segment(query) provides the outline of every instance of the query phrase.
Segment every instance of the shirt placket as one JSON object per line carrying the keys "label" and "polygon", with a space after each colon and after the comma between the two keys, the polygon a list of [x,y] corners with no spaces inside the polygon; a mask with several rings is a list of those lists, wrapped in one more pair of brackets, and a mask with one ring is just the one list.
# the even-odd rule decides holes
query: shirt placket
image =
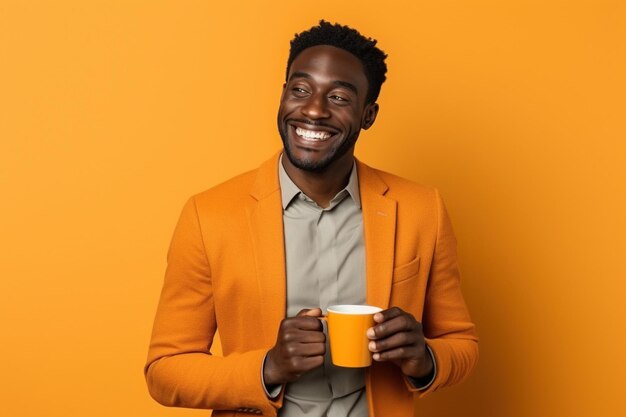
{"label": "shirt placket", "polygon": [[318,275],[318,290],[320,305],[325,314],[327,308],[336,303],[337,293],[337,254],[334,248],[336,232],[332,218],[332,211],[321,210],[317,222],[317,234],[316,238],[318,259],[317,265]]}

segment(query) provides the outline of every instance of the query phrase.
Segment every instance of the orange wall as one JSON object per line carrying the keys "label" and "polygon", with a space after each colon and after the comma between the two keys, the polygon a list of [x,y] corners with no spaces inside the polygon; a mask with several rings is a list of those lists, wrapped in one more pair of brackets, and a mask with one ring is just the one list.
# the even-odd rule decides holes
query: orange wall
{"label": "orange wall", "polygon": [[282,2],[138,1],[1,1],[0,6],[0,324],[0,400],[2,416],[206,416],[204,411],[165,409],[149,398],[141,373],[164,268],[168,242],[181,206],[188,196],[258,164],[280,147],[274,122],[290,37],[323,17],[349,24],[378,39],[389,56],[389,79],[383,89],[378,123],[361,138],[358,155],[371,164],[440,188],[447,201],[459,239],[465,293],[481,337],[481,361],[470,381],[421,401],[420,415],[523,417],[626,416],[624,397],[626,208],[626,7],[624,1],[354,1]]}

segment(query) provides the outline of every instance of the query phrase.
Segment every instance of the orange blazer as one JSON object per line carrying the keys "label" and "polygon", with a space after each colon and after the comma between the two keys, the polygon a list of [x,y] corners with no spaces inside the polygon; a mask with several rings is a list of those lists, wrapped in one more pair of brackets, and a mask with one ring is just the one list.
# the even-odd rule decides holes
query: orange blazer
{"label": "orange blazer", "polygon": [[[262,386],[261,369],[265,354],[275,343],[279,324],[285,316],[286,286],[281,197],[278,176],[278,154],[261,166],[191,198],[184,207],[169,248],[167,270],[154,324],[145,372],[150,394],[160,403],[171,406],[213,409],[215,416],[248,415],[252,413],[275,416],[282,403],[282,396],[275,401],[268,399]],[[416,391],[395,365],[388,363],[375,363],[367,370],[366,387],[370,416],[413,416],[414,398],[462,381],[470,372],[478,358],[477,337],[461,293],[455,240],[447,214],[437,190],[369,167],[357,160],[365,236],[367,303],[384,308],[397,306],[412,314],[422,323],[427,342],[436,358],[437,377],[426,391]],[[217,329],[220,333],[223,357],[214,356],[209,352]]]}

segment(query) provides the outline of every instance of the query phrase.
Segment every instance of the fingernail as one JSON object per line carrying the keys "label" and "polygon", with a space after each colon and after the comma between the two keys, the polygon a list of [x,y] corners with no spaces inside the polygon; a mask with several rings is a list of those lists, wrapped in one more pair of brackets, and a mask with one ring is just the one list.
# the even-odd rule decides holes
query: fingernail
{"label": "fingernail", "polygon": [[369,328],[366,333],[368,338],[373,338],[375,337],[375,333],[373,329],[374,328]]}
{"label": "fingernail", "polygon": [[380,360],[380,354],[378,353],[374,353],[376,354],[373,354],[372,358],[377,361]]}
{"label": "fingernail", "polygon": [[380,322],[384,319],[383,318],[382,314],[378,313],[377,312],[374,316],[374,320],[378,322]]}
{"label": "fingernail", "polygon": [[369,350],[373,352],[374,351],[376,350],[376,343],[372,341],[368,345]]}

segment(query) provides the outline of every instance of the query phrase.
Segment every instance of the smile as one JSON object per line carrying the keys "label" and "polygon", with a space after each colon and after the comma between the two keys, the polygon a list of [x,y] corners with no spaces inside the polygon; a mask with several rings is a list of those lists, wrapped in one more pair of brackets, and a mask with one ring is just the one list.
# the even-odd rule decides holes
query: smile
{"label": "smile", "polygon": [[330,132],[324,131],[319,131],[309,130],[297,127],[295,129],[296,134],[301,138],[305,140],[317,142],[322,142],[327,140],[334,135]]}

